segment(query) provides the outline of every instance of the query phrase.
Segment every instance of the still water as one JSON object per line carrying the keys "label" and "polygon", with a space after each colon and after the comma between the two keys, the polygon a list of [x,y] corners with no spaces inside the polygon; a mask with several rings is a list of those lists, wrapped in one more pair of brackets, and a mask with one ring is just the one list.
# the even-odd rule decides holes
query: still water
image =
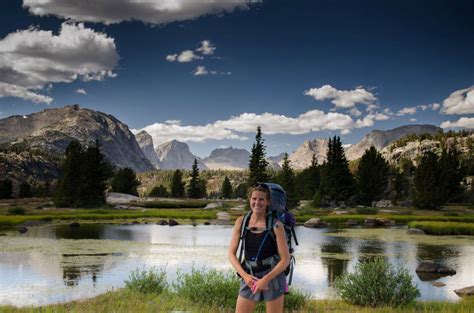
{"label": "still water", "polygon": [[[37,305],[68,301],[97,295],[124,286],[124,282],[133,269],[165,268],[170,281],[175,279],[177,270],[188,272],[193,268],[213,268],[226,271],[231,269],[227,259],[227,247],[232,230],[230,226],[177,226],[84,224],[77,228],[72,228],[67,225],[30,228],[26,234],[20,234],[16,231],[0,231],[0,284],[0,304],[10,304],[18,306]],[[335,297],[333,286],[335,278],[345,272],[352,271],[359,260],[379,255],[384,256],[390,263],[405,266],[413,276],[421,292],[421,299],[426,300],[436,299],[454,301],[458,299],[453,289],[474,285],[474,238],[458,236],[438,237],[423,235],[408,235],[404,228],[378,229],[348,229],[335,232],[326,230],[297,227],[296,232],[300,245],[296,247],[296,267],[293,279],[293,287],[302,290],[319,299]],[[431,260],[442,263],[455,269],[457,274],[436,279],[447,285],[443,287],[433,287],[431,281],[421,280],[414,271],[420,260]]]}

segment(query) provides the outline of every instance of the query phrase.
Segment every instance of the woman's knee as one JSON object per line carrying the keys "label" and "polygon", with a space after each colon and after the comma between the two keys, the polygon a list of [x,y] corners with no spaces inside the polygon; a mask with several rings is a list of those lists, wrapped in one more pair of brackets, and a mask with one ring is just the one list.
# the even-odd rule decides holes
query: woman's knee
{"label": "woman's knee", "polygon": [[244,313],[251,312],[255,309],[256,303],[255,301],[247,299],[239,295],[237,299],[236,308],[236,313]]}
{"label": "woman's knee", "polygon": [[272,300],[266,302],[266,309],[267,313],[278,313],[283,312],[284,306],[284,294],[282,294],[282,295]]}

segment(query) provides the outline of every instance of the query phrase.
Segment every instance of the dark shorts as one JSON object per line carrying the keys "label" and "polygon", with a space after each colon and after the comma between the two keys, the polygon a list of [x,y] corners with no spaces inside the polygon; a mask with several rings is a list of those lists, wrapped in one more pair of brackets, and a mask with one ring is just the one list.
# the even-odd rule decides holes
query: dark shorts
{"label": "dark shorts", "polygon": [[[240,296],[247,299],[258,302],[261,301],[270,301],[275,299],[288,292],[288,288],[286,280],[285,272],[283,272],[269,282],[268,286],[268,290],[261,292],[253,293],[250,287],[249,288],[242,278],[241,278],[239,293]],[[269,270],[263,272],[254,274],[255,277],[260,278],[266,274],[271,271]]]}

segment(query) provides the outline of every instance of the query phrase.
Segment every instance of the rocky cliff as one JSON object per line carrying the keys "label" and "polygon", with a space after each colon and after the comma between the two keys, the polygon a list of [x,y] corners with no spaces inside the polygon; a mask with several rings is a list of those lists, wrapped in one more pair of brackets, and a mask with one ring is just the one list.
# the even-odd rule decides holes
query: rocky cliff
{"label": "rocky cliff", "polygon": [[159,169],[160,167],[160,162],[154,149],[153,140],[151,136],[144,130],[134,135],[138,144],[142,150],[145,156],[155,168]]}
{"label": "rocky cliff", "polygon": [[25,150],[38,150],[54,155],[62,155],[71,140],[77,140],[84,145],[91,145],[98,139],[102,151],[108,160],[114,165],[120,167],[128,167],[140,172],[154,169],[140,148],[134,136],[127,126],[112,116],[104,113],[88,109],[81,108],[77,105],[71,105],[56,109],[50,109],[24,116],[13,116],[0,120],[0,142],[3,148],[18,146]]}
{"label": "rocky cliff", "polygon": [[207,169],[206,165],[202,163],[201,159],[197,157],[191,153],[189,147],[186,143],[180,142],[176,140],[173,140],[162,144],[155,149],[156,154],[160,163],[160,169],[191,169],[195,158],[198,160],[198,166],[200,170]]}
{"label": "rocky cliff", "polygon": [[230,147],[226,148],[219,148],[212,151],[209,157],[203,159],[202,162],[210,169],[221,169],[242,170],[247,169],[249,164],[250,152],[244,149],[241,149]]}
{"label": "rocky cliff", "polygon": [[314,154],[319,164],[322,164],[326,159],[328,140],[326,139],[315,139],[306,141],[295,150],[289,157],[290,164],[292,168],[297,169],[303,169],[309,167],[311,163]]}

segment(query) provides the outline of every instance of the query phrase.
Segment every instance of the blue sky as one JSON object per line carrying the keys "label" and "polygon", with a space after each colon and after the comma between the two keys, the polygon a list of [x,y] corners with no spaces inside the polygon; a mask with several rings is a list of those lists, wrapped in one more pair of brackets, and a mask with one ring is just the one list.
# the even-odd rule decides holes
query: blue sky
{"label": "blue sky", "polygon": [[228,145],[250,149],[257,125],[261,124],[269,155],[292,151],[305,140],[338,134],[346,144],[355,143],[372,129],[389,129],[400,125],[426,123],[440,126],[474,128],[474,1],[361,1],[269,0],[248,7],[245,0],[159,0],[140,2],[125,0],[85,2],[78,0],[13,0],[0,4],[0,119],[15,114],[21,115],[74,103],[114,115],[135,130],[146,129],[158,144],[173,139],[187,142],[195,154],[206,157],[214,148]]}

